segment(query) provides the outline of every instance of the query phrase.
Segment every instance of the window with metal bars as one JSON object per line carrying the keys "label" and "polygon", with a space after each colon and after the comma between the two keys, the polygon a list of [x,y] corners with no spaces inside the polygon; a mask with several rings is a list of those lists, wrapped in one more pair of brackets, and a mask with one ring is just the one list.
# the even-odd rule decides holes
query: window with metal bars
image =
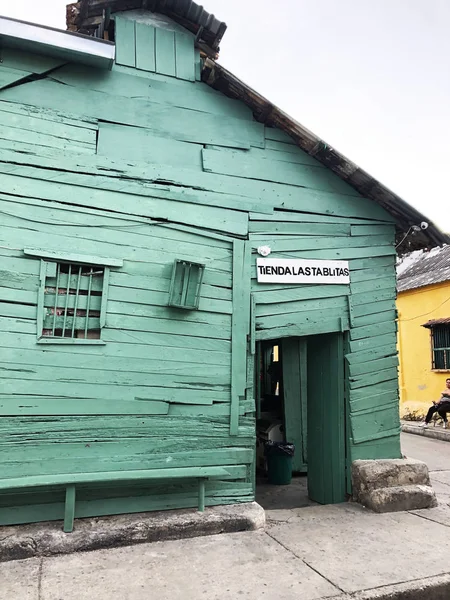
{"label": "window with metal bars", "polygon": [[431,328],[432,348],[432,369],[437,370],[450,370],[450,325],[436,325]]}
{"label": "window with metal bars", "polygon": [[58,262],[41,260],[40,289],[38,305],[38,341],[42,343],[100,343],[101,335],[101,330],[105,325],[107,289],[109,278],[109,268],[105,266]]}

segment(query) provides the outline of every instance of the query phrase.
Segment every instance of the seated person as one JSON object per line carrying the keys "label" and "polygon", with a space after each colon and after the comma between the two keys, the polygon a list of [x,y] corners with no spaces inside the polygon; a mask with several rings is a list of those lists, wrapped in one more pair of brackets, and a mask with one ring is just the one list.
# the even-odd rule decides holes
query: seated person
{"label": "seated person", "polygon": [[426,416],[425,421],[420,427],[427,427],[435,413],[438,413],[444,421],[444,427],[447,428],[448,427],[447,416],[447,412],[450,412],[450,378],[446,378],[446,389],[441,393],[441,397],[439,401],[435,402],[433,400],[433,406],[430,407]]}

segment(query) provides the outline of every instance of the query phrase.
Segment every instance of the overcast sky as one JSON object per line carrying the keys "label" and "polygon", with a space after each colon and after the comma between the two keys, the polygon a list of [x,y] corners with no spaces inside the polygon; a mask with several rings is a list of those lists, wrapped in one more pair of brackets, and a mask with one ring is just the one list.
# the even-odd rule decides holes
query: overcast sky
{"label": "overcast sky", "polygon": [[[221,46],[220,62],[238,76],[424,213],[442,229],[450,231],[450,193],[448,189],[450,122],[450,86],[449,69],[450,47],[450,2],[446,0],[274,0],[201,0],[205,8],[227,23],[228,28]],[[65,29],[65,0],[0,0],[0,14]]]}

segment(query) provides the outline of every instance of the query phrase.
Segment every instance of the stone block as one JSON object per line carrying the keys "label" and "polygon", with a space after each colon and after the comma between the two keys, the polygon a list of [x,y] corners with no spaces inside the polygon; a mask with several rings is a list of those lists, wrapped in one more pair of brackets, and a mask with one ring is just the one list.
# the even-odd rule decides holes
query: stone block
{"label": "stone block", "polygon": [[383,488],[412,485],[421,485],[430,486],[430,481],[428,468],[425,462],[412,459],[382,459],[378,460],[358,460],[353,462],[352,467],[353,496],[357,500],[362,496],[373,490]]}
{"label": "stone block", "polygon": [[437,503],[436,497],[432,487],[425,485],[406,485],[404,486],[395,486],[375,489],[362,495],[359,500],[363,505],[372,510],[379,513],[405,511],[436,507]]}

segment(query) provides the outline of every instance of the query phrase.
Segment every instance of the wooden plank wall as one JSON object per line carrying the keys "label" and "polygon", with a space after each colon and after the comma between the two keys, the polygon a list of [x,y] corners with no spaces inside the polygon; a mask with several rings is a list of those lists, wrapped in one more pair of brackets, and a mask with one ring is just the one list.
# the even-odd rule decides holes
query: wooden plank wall
{"label": "wooden plank wall", "polygon": [[[348,346],[349,394],[353,458],[399,455],[395,414],[397,398],[394,305],[395,291],[393,229],[390,217],[292,144],[288,136],[254,121],[248,108],[199,82],[153,72],[153,56],[134,52],[137,69],[126,63],[126,45],[151,42],[128,24],[117,64],[110,73],[6,50],[0,70],[0,212],[0,266],[1,456],[3,476],[13,477],[30,474],[105,470],[194,465],[230,465],[230,479],[207,484],[207,504],[245,501],[253,498],[254,413],[252,362],[246,339],[320,332],[320,325],[350,328]],[[30,247],[123,259],[124,267],[111,269],[103,347],[36,345],[36,314],[39,260],[24,255],[23,248]],[[263,243],[273,246],[273,256],[350,259],[352,272],[352,286],[273,286],[256,284],[255,249]],[[128,489],[82,491],[77,516],[196,505],[194,484],[134,486],[132,501]],[[166,307],[172,263],[175,257],[206,264],[199,311],[185,312]],[[62,497],[55,493],[0,498],[2,523],[60,517]],[[184,65],[186,57],[176,45],[175,59]],[[254,313],[250,327],[250,277]],[[41,75],[38,80],[25,79],[30,73]],[[144,55],[151,65],[143,68]]]}
{"label": "wooden plank wall", "polygon": [[[399,433],[395,299],[396,295],[394,229],[391,219],[376,206],[361,205],[361,210],[355,210],[350,196],[348,202],[335,194],[329,197],[329,210],[320,208],[313,202],[297,203],[297,210],[284,211],[276,209],[273,215],[250,214],[249,233],[254,259],[259,246],[268,245],[273,249],[270,257],[350,260],[351,286],[331,285],[322,286],[263,284],[257,282],[255,260],[252,267],[252,296],[255,302],[254,335],[256,339],[272,339],[294,335],[308,335],[343,330],[348,332],[346,360],[347,369],[350,459],[385,457],[396,457],[400,456]],[[301,154],[282,133],[266,130],[267,143],[291,152],[298,164]],[[246,168],[239,164],[240,171]]]}
{"label": "wooden plank wall", "polygon": [[125,14],[115,16],[116,48],[116,64],[128,67],[135,67],[140,70],[157,73],[190,81],[195,81],[196,75],[196,63],[198,59],[194,46],[195,36],[187,31],[177,31],[165,28],[155,27],[148,23],[135,21]]}

